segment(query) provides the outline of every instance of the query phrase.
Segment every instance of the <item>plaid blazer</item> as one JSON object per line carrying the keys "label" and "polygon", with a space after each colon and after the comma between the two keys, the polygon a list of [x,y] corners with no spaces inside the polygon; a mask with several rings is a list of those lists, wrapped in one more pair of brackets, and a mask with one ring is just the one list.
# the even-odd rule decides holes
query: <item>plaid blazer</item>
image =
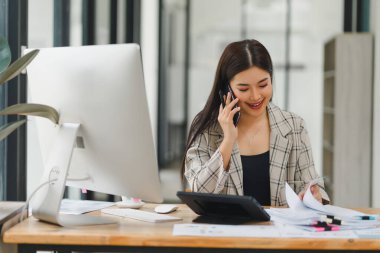
{"label": "plaid blazer", "polygon": [[[270,180],[271,206],[279,206],[287,204],[285,194],[285,181],[289,184],[297,194],[300,192],[308,182],[318,177],[314,165],[311,147],[307,131],[304,126],[304,120],[300,117],[292,113],[282,110],[271,102],[267,107],[270,124]],[[199,135],[186,153],[185,166],[185,176],[188,181],[192,191],[199,192],[216,193],[238,195],[243,195],[243,172],[241,158],[237,144],[235,143],[233,148],[228,171],[225,171],[223,167],[223,159],[219,147],[223,139],[223,132],[219,124],[216,124]],[[324,188],[323,179],[319,184],[323,199],[329,200]]]}

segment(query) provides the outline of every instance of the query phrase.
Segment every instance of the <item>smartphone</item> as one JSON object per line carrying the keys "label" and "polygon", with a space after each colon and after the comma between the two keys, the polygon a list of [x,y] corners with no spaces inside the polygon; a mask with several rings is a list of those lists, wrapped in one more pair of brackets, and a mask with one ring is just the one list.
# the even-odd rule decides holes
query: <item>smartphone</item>
{"label": "smartphone", "polygon": [[[230,86],[231,85],[227,85],[227,91],[224,91],[224,93],[221,89],[219,92],[220,99],[223,107],[225,107],[224,95],[228,96],[227,95],[227,92],[230,92],[231,96],[231,101],[235,99],[237,99],[236,98]],[[233,122],[235,126],[236,127],[240,118],[240,111],[236,112],[233,118]],[[238,107],[237,103],[233,108],[233,109],[237,107]]]}

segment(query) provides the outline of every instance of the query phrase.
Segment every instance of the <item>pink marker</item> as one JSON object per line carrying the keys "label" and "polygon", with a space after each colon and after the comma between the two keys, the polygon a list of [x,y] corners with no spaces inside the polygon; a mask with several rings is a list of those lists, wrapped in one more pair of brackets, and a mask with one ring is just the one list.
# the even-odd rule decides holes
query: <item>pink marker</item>
{"label": "pink marker", "polygon": [[319,232],[332,231],[338,231],[340,230],[339,226],[327,226],[325,227],[313,226],[315,232]]}

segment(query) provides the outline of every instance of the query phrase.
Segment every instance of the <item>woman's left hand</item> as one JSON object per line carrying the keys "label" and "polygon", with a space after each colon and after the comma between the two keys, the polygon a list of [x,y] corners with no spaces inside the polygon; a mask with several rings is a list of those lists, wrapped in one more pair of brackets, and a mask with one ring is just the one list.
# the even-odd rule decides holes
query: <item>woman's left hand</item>
{"label": "woman's left hand", "polygon": [[[319,186],[315,184],[310,187],[311,192],[315,199],[321,203],[322,203],[322,196],[320,192],[319,187]],[[303,190],[298,194],[298,195],[301,200],[303,200],[305,193],[308,187],[308,186]]]}

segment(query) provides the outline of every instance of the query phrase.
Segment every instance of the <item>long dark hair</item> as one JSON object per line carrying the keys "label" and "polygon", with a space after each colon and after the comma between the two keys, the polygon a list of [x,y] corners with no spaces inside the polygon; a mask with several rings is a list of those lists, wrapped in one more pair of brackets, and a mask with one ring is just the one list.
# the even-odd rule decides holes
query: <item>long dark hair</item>
{"label": "long dark hair", "polygon": [[195,117],[191,125],[187,141],[184,158],[182,164],[182,175],[183,175],[187,150],[189,149],[197,137],[204,131],[213,125],[217,124],[217,120],[219,111],[219,107],[221,103],[219,96],[219,91],[221,90],[226,91],[231,79],[237,74],[254,66],[267,71],[270,75],[271,80],[273,76],[273,70],[271,58],[267,50],[259,41],[253,39],[251,40],[246,40],[230,43],[224,50],[219,61],[216,72],[213,87],[204,107]]}

